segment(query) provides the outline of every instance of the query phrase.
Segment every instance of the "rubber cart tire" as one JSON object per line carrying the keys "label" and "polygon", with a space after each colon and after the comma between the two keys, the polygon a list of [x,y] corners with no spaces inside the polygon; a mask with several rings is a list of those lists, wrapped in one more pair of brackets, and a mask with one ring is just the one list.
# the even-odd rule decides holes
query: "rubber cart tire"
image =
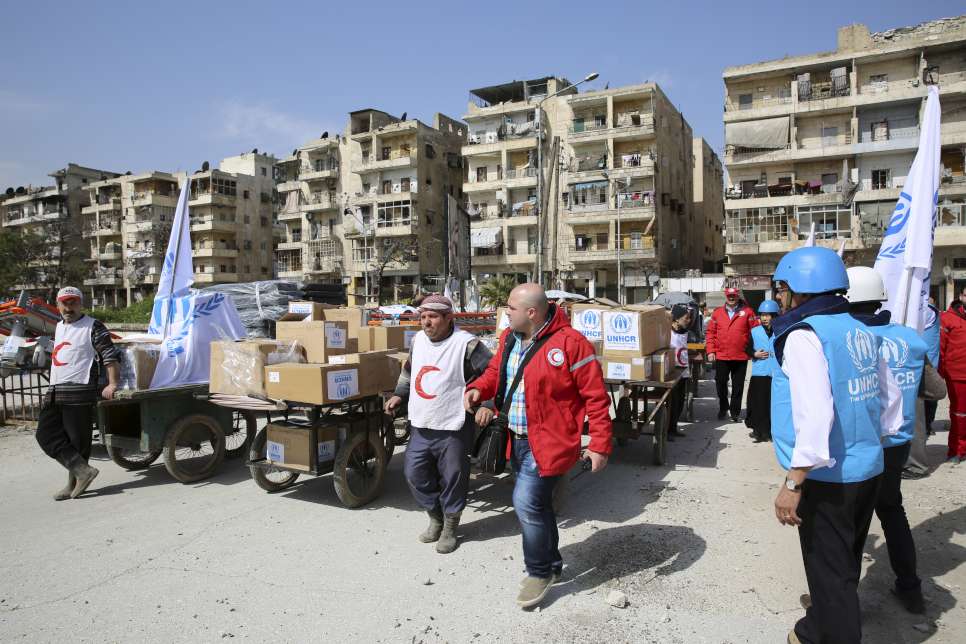
{"label": "rubber cart tire", "polygon": [[[299,476],[298,473],[276,468],[265,468],[251,463],[249,467],[252,477],[258,486],[268,492],[278,492],[288,488],[295,483]],[[263,428],[255,435],[250,448],[250,460],[266,459],[267,453],[267,428]]]}
{"label": "rubber cart tire", "polygon": [[366,504],[379,495],[384,479],[387,460],[381,437],[378,432],[356,432],[347,438],[337,452],[334,464],[333,477],[336,494],[345,507],[356,508]]}
{"label": "rubber cart tire", "polygon": [[233,411],[233,418],[234,432],[226,436],[225,456],[229,459],[233,459],[241,457],[248,453],[250,450],[253,439],[257,430],[257,419],[254,413],[250,411]]}
{"label": "rubber cart tire", "polygon": [[165,466],[172,477],[183,483],[190,483],[210,477],[225,458],[225,437],[223,429],[213,417],[203,414],[192,414],[175,421],[169,429],[165,438],[164,457]]}

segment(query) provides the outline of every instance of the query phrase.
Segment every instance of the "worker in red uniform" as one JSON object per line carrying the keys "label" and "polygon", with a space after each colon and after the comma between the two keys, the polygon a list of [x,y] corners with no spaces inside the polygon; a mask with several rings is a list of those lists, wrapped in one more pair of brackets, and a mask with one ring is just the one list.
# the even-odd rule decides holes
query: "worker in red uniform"
{"label": "worker in red uniform", "polygon": [[950,425],[949,429],[947,459],[953,464],[957,464],[966,459],[966,305],[966,289],[951,305],[948,310],[942,313],[940,321],[940,373],[946,381],[949,400]]}
{"label": "worker in red uniform", "polygon": [[[724,420],[730,414],[732,421],[737,422],[740,417],[745,378],[749,359],[748,348],[751,344],[751,329],[758,324],[754,312],[741,298],[737,288],[729,287],[724,289],[726,304],[714,311],[706,330],[706,349],[708,360],[714,363],[717,394],[719,401],[718,420]],[[729,403],[728,382],[729,376],[731,380],[731,394]]]}

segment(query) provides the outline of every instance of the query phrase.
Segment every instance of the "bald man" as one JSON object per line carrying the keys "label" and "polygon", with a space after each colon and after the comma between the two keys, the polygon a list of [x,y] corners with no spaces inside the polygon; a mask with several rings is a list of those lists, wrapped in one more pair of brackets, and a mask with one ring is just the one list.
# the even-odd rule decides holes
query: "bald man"
{"label": "bald man", "polygon": [[[543,288],[537,284],[523,284],[513,289],[508,301],[509,326],[501,336],[498,351],[483,374],[467,386],[464,402],[467,410],[475,410],[481,401],[494,400],[496,408],[509,429],[512,442],[511,460],[515,477],[513,504],[520,522],[527,575],[520,587],[517,603],[525,609],[538,605],[561,574],[563,563],[558,547],[558,532],[552,504],[553,490],[559,479],[582,457],[590,461],[592,471],[597,472],[605,468],[611,449],[610,403],[593,347],[581,334],[573,329],[564,311],[548,301]],[[585,419],[589,420],[590,445],[584,454],[581,450],[581,437]],[[515,391],[507,392],[522,365],[522,376]],[[477,414],[485,417],[487,411],[481,410]]]}

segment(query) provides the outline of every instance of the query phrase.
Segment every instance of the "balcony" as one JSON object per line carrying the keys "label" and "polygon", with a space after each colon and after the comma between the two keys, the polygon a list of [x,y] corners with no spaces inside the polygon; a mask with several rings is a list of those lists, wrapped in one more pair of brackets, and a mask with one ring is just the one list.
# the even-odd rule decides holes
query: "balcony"
{"label": "balcony", "polygon": [[491,254],[480,255],[474,254],[471,258],[471,267],[494,266],[501,266],[507,264],[507,259],[501,250],[500,252]]}
{"label": "balcony", "polygon": [[144,233],[151,232],[155,227],[156,222],[152,219],[140,219],[132,222],[126,222],[127,229],[129,233]]}
{"label": "balcony", "polygon": [[132,195],[131,200],[133,206],[138,206],[155,205],[176,208],[179,195],[172,193],[163,193],[147,191],[145,192],[137,192]]}
{"label": "balcony", "polygon": [[220,272],[194,272],[194,283],[216,284],[214,283],[231,283],[238,282],[238,273]]}
{"label": "balcony", "polygon": [[296,238],[292,237],[294,238],[278,243],[275,250],[280,251],[300,250],[304,247],[300,237]]}
{"label": "balcony", "polygon": [[294,191],[299,189],[301,184],[299,180],[286,180],[288,181],[283,181],[277,184],[276,189],[279,193],[289,192]]}
{"label": "balcony", "polygon": [[653,135],[655,131],[653,114],[624,113],[626,114],[615,114],[616,123],[612,130],[612,134],[615,141],[627,140],[645,136],[649,136]]}
{"label": "balcony", "polygon": [[301,209],[295,211],[285,210],[280,211],[277,216],[280,222],[287,221],[301,221],[305,207],[304,205],[299,207]]}
{"label": "balcony", "polygon": [[120,274],[116,274],[114,275],[106,275],[89,278],[84,279],[84,286],[122,286],[123,280]]}
{"label": "balcony", "polygon": [[646,177],[653,176],[655,172],[655,161],[652,154],[633,153],[615,156],[615,166],[610,173],[614,178],[637,177]]}
{"label": "balcony", "polygon": [[768,96],[757,99],[746,100],[742,100],[740,94],[737,101],[730,97],[727,97],[725,103],[725,112],[744,112],[774,108],[791,107],[793,103],[790,86],[780,89],[778,93],[787,93],[787,95],[781,96]]}
{"label": "balcony", "polygon": [[308,198],[301,204],[300,208],[302,212],[315,212],[338,208],[342,207],[336,193],[327,193],[317,192],[310,194]]}
{"label": "balcony", "polygon": [[469,138],[469,144],[462,146],[462,156],[476,156],[497,154],[503,150],[511,151],[537,148],[537,139],[535,127],[529,126],[525,128],[519,125],[521,129],[519,133],[509,135],[498,132],[488,132],[484,134],[472,134]]}
{"label": "balcony", "polygon": [[409,236],[417,233],[417,227],[412,220],[395,220],[391,221],[377,221],[377,226],[375,232],[375,237],[381,238],[386,237],[392,237]]}
{"label": "balcony", "polygon": [[601,121],[589,121],[586,119],[573,119],[568,128],[569,137],[571,141],[579,141],[596,140],[600,138],[606,138],[609,134],[609,127],[605,120]]}
{"label": "balcony", "polygon": [[463,185],[463,191],[468,193],[473,192],[490,192],[502,189],[504,186],[504,181],[501,175],[491,175],[487,173],[485,180],[473,174],[469,176],[467,181]]}
{"label": "balcony", "polygon": [[236,202],[237,196],[233,195],[227,195],[211,191],[205,192],[192,193],[189,200],[189,206],[217,205],[224,206],[234,206]]}
{"label": "balcony", "polygon": [[[574,263],[598,262],[603,261],[616,261],[618,257],[618,250],[616,245],[609,244],[601,246],[588,239],[582,244],[575,243],[570,245],[568,259]],[[623,242],[620,252],[621,261],[629,261],[656,258],[656,253],[653,236],[633,235],[622,235]]]}
{"label": "balcony", "polygon": [[82,208],[81,213],[84,214],[93,214],[101,212],[109,212],[121,209],[121,201],[120,197],[113,197],[105,200],[100,200],[96,203],[91,204]]}
{"label": "balcony", "polygon": [[343,226],[343,235],[347,238],[370,238],[374,237],[374,228],[371,223],[367,223],[364,227],[360,227],[358,223],[350,219],[346,219]]}
{"label": "balcony", "polygon": [[197,248],[192,251],[192,256],[198,258],[210,258],[214,257],[233,258],[238,257],[239,253],[238,248],[218,247],[208,247],[204,248]]}
{"label": "balcony", "polygon": [[236,224],[233,220],[229,221],[218,219],[210,215],[199,217],[190,217],[190,228],[191,232],[219,231],[232,232],[236,231]]}
{"label": "balcony", "polygon": [[367,173],[382,170],[396,168],[404,168],[414,166],[417,160],[417,155],[414,150],[392,150],[388,156],[371,154],[363,156],[359,167],[353,170],[357,173]]}
{"label": "balcony", "polygon": [[116,261],[122,259],[122,250],[116,250],[112,251],[107,251],[96,254],[96,259],[100,261]]}
{"label": "balcony", "polygon": [[529,187],[536,185],[538,172],[535,167],[527,167],[525,168],[512,168],[505,171],[504,176],[507,188]]}
{"label": "balcony", "polygon": [[302,181],[312,181],[339,177],[339,163],[334,161],[321,163],[311,166],[304,166],[300,169],[299,178]]}

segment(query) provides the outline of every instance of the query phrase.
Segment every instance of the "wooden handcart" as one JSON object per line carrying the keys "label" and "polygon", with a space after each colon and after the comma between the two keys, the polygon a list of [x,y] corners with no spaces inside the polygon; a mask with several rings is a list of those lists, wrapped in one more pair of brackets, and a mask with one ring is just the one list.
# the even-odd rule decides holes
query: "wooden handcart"
{"label": "wooden handcart", "polygon": [[644,435],[653,436],[652,462],[656,465],[664,465],[666,461],[668,432],[670,416],[669,409],[669,400],[671,392],[681,378],[681,370],[676,370],[673,380],[666,382],[645,380],[641,381],[605,380],[616,411],[613,423],[613,433],[619,445],[626,445],[628,440],[635,440]]}

